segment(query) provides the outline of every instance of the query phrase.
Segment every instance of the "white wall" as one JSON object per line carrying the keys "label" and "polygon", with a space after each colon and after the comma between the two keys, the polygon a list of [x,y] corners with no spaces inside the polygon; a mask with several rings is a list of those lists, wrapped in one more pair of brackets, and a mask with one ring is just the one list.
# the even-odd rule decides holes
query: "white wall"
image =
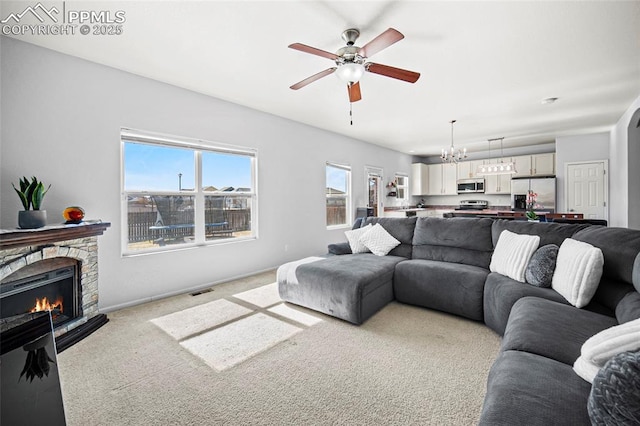
{"label": "white wall", "polygon": [[565,210],[566,197],[565,190],[566,180],[565,171],[565,164],[573,162],[583,162],[599,160],[609,160],[609,150],[610,132],[604,132],[602,133],[590,134],[562,137],[556,138],[556,163],[557,211],[561,212]]}
{"label": "white wall", "polygon": [[638,209],[630,209],[629,199],[630,191],[637,193],[640,189],[640,177],[637,171],[639,158],[629,158],[629,152],[628,129],[632,117],[635,112],[640,106],[640,95],[631,105],[613,128],[611,132],[610,147],[610,170],[612,171],[610,177],[610,226],[629,227],[629,215],[638,215]]}
{"label": "white wall", "polygon": [[[61,210],[70,205],[84,206],[88,218],[111,222],[112,226],[99,240],[100,282],[100,309],[106,310],[194,289],[277,266],[290,260],[326,252],[326,243],[345,240],[342,230],[327,231],[325,224],[325,164],[326,160],[350,164],[353,172],[354,205],[365,200],[364,165],[383,167],[386,182],[397,172],[410,173],[410,156],[172,86],[62,54],[1,36],[1,80],[0,228],[16,228],[19,201],[10,185],[23,175],[34,175],[53,186],[43,202],[51,222],[61,223]],[[151,131],[249,147],[258,148],[259,240],[123,258],[120,251],[120,127]]]}

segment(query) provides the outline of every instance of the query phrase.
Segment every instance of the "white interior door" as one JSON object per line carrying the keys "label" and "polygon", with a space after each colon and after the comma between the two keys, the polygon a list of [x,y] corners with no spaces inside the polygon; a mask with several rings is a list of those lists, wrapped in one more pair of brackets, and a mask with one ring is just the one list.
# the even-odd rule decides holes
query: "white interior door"
{"label": "white interior door", "polygon": [[367,166],[365,169],[366,180],[367,200],[368,207],[373,207],[373,216],[381,216],[382,208],[382,199],[381,195],[383,191],[383,183],[382,179],[383,173],[383,169],[381,168]]}
{"label": "white interior door", "polygon": [[585,163],[566,163],[566,212],[584,213],[584,218],[597,219],[608,219],[607,194],[608,183],[607,164],[604,160]]}

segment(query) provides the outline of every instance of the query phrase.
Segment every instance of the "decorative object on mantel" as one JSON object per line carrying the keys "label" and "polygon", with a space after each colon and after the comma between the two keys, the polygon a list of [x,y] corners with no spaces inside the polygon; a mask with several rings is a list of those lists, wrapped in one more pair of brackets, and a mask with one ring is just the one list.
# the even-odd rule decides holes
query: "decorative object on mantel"
{"label": "decorative object on mantel", "polygon": [[20,178],[19,183],[20,189],[18,190],[12,182],[12,185],[19,197],[25,210],[18,212],[18,223],[20,228],[25,229],[33,229],[45,226],[47,221],[46,210],[40,210],[43,199],[51,186],[50,184],[45,191],[43,183],[33,176],[31,182],[26,177]]}
{"label": "decorative object on mantel", "polygon": [[84,211],[81,207],[77,206],[71,206],[66,208],[65,208],[62,214],[65,220],[65,224],[77,224],[81,223],[85,215]]}
{"label": "decorative object on mantel", "polygon": [[515,167],[515,163],[511,162],[504,163],[503,154],[503,141],[504,137],[498,138],[488,139],[489,147],[489,156],[491,159],[491,142],[499,140],[500,142],[500,158],[499,162],[486,164],[478,165],[477,169],[476,174],[481,176],[486,175],[494,175],[513,174],[517,172]]}
{"label": "decorative object on mantel", "polygon": [[456,120],[451,120],[451,145],[449,151],[442,149],[441,158],[444,163],[456,163],[462,159],[467,158],[466,147],[462,150],[454,148],[453,137],[453,126]]}

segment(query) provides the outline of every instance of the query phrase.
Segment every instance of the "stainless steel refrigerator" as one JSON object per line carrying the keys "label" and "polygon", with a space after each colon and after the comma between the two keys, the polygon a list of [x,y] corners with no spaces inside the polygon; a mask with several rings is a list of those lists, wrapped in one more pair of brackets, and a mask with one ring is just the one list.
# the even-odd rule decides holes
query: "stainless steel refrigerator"
{"label": "stainless steel refrigerator", "polygon": [[555,212],[556,206],[556,178],[552,177],[550,178],[516,178],[511,180],[511,206],[513,210],[523,210],[527,208],[522,206],[522,196],[526,196],[530,189],[537,194],[536,204],[539,206],[534,209],[537,211],[546,211],[551,213]]}

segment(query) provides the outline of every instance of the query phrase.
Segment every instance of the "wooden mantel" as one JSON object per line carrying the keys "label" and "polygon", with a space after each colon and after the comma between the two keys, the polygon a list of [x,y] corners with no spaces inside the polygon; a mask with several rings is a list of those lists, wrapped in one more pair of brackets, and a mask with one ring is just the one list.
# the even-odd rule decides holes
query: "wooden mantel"
{"label": "wooden mantel", "polygon": [[15,248],[34,245],[42,245],[62,241],[102,235],[107,228],[111,226],[110,222],[94,221],[89,221],[78,224],[44,226],[46,227],[30,230],[23,230],[19,229],[13,230],[0,230],[0,250],[10,249]]}

